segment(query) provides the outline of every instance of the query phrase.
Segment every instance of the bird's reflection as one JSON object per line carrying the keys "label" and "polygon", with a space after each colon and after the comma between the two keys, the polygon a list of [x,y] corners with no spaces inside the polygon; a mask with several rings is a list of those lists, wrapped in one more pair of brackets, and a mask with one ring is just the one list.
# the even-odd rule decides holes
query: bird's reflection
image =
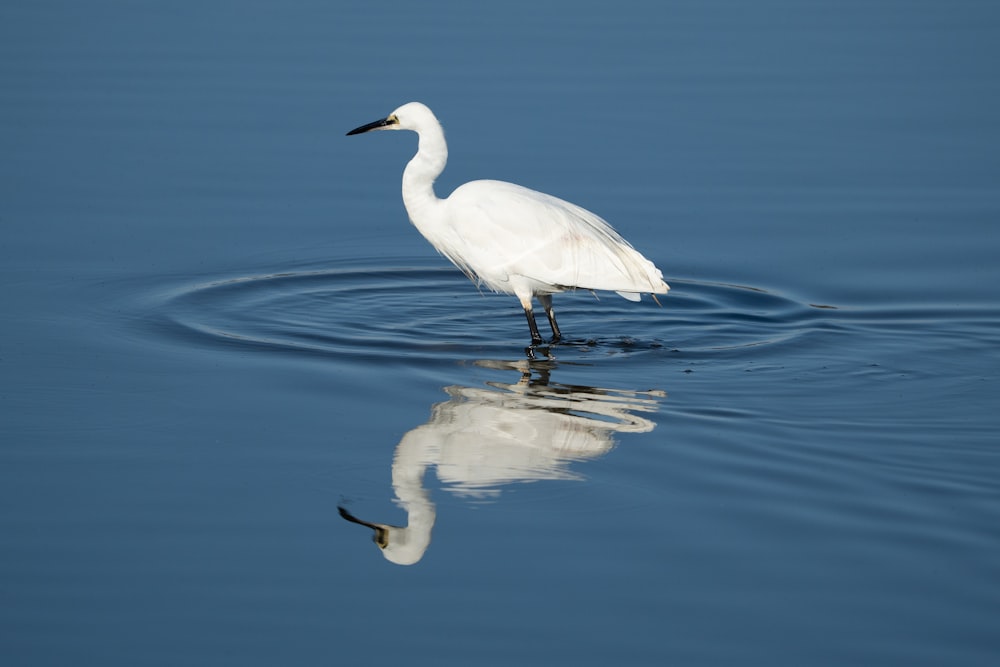
{"label": "bird's reflection", "polygon": [[634,413],[655,412],[663,391],[627,391],[554,383],[549,380],[556,363],[527,361],[516,362],[478,361],[479,366],[519,372],[521,378],[513,383],[491,382],[482,387],[451,386],[444,388],[450,399],[433,406],[430,421],[407,432],[396,448],[392,466],[392,483],[398,504],[407,512],[407,525],[395,526],[358,519],[342,506],[338,509],[344,519],[373,529],[375,541],[388,561],[406,565],[419,562],[430,543],[436,510],[422,482],[426,468],[433,465],[441,482],[454,494],[481,498],[499,495],[501,485],[532,480],[579,479],[568,467],[571,462],[598,457],[612,449],[616,432],[649,432],[655,423]]}

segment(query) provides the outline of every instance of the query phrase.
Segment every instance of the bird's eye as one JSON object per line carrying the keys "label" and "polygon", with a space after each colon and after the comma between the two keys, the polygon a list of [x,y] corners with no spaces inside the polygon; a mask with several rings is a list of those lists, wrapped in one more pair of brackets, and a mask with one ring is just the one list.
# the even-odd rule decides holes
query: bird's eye
{"label": "bird's eye", "polygon": [[387,118],[387,124],[398,124],[399,122],[398,117],[395,114],[391,115]]}

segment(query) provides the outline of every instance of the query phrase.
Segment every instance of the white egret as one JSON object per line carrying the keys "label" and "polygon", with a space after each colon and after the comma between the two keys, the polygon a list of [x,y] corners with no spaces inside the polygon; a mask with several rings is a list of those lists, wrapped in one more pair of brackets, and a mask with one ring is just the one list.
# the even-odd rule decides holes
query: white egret
{"label": "white egret", "polygon": [[426,105],[413,101],[398,108],[387,117],[350,130],[348,136],[375,130],[412,130],[418,134],[418,151],[406,166],[402,179],[402,195],[409,218],[424,237],[472,280],[497,292],[512,294],[519,299],[529,325],[533,346],[543,343],[532,310],[533,296],[543,305],[556,343],[562,337],[552,309],[552,294],[577,289],[614,291],[630,301],[638,301],[641,293],[664,294],[669,290],[660,270],[638,252],[602,218],[578,206],[549,195],[506,182],[491,180],[476,180],[458,187],[448,198],[438,199],[432,185],[446,166],[447,146],[441,124]]}
{"label": "white egret", "polygon": [[437,517],[435,505],[423,481],[432,467],[444,488],[458,496],[469,498],[497,498],[505,486],[530,481],[583,479],[568,467],[573,463],[595,459],[613,449],[619,433],[648,433],[656,427],[655,422],[638,413],[656,413],[663,391],[635,391],[550,383],[548,369],[540,369],[529,362],[480,361],[476,364],[488,368],[519,371],[522,377],[517,382],[491,381],[484,386],[455,385],[444,388],[450,399],[432,406],[430,420],[406,433],[396,447],[391,468],[391,478],[397,504],[407,513],[405,526],[361,520],[341,505],[338,509],[343,519],[374,530],[374,540],[387,560],[402,565],[418,563],[429,546]]}

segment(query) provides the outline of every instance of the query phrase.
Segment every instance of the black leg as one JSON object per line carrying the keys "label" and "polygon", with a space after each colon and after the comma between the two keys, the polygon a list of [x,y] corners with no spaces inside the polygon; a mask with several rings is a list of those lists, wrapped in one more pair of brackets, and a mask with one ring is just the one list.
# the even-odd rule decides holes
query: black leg
{"label": "black leg", "polygon": [[543,306],[550,326],[553,334],[552,342],[554,343],[560,341],[561,337],[561,333],[555,318],[552,308],[552,299],[551,295],[539,295],[539,301]]}
{"label": "black leg", "polygon": [[561,333],[553,313],[551,309],[547,309],[546,313],[553,335],[552,342],[557,342],[561,340]]}
{"label": "black leg", "polygon": [[538,330],[536,322],[534,317],[533,312],[530,308],[525,308],[524,310],[531,334],[532,341],[532,345],[537,345],[542,344],[543,340]]}

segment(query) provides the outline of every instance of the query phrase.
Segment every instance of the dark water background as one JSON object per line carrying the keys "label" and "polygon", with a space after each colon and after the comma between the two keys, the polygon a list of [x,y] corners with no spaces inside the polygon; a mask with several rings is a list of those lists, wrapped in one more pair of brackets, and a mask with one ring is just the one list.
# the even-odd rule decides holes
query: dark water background
{"label": "dark water background", "polygon": [[[0,659],[3,665],[539,664],[996,665],[1000,659],[1000,386],[1000,8],[993,2],[402,3],[6,2],[0,9]],[[673,289],[661,307],[580,293],[556,298],[567,342],[533,363],[522,354],[527,332],[515,298],[479,293],[408,225],[398,191],[402,167],[415,148],[414,135],[387,133],[346,138],[344,132],[414,99],[430,104],[446,126],[452,155],[438,194],[476,177],[510,180],[564,197],[603,215],[662,269]],[[380,553],[368,529],[340,518],[338,505],[357,520],[410,527],[379,529],[391,544]]]}

